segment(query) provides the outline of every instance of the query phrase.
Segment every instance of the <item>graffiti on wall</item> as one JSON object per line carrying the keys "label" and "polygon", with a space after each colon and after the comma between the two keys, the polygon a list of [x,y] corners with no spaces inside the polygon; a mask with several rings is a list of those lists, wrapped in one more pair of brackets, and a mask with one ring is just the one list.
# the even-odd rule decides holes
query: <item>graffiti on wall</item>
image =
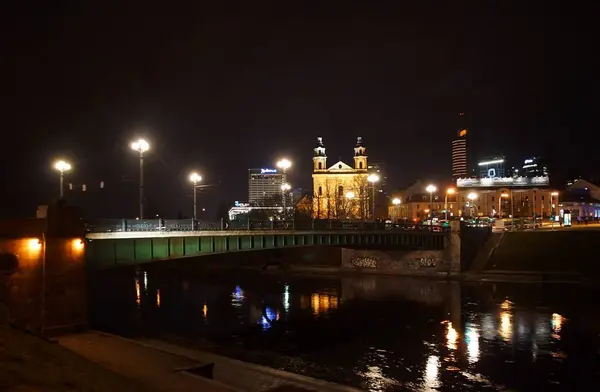
{"label": "graffiti on wall", "polygon": [[363,256],[365,257],[356,257],[352,258],[350,263],[353,267],[358,268],[377,268],[377,265],[378,259],[374,257]]}
{"label": "graffiti on wall", "polygon": [[420,267],[430,268],[432,267],[436,267],[441,261],[441,259],[437,258],[421,258],[420,257],[419,262]]}

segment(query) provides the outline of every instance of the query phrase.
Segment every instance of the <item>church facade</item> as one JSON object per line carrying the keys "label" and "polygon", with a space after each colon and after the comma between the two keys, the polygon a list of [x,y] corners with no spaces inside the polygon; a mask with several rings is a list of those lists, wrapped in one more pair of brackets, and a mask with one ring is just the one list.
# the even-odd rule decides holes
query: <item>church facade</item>
{"label": "church facade", "polygon": [[314,219],[338,219],[342,220],[353,219],[371,219],[371,191],[372,185],[368,181],[368,170],[366,149],[363,145],[362,138],[358,137],[354,152],[354,161],[352,166],[340,161],[328,167],[326,151],[322,138],[319,136],[317,145],[314,149],[313,160],[313,184],[312,215]]}

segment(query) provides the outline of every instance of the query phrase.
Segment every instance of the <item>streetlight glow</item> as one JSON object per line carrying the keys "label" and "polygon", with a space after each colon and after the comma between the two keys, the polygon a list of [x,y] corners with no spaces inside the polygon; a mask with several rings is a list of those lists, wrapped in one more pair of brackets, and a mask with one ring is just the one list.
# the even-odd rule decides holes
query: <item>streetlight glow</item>
{"label": "streetlight glow", "polygon": [[140,139],[131,143],[131,147],[132,149],[141,153],[145,152],[149,150],[149,143],[147,142],[143,139]]}
{"label": "streetlight glow", "polygon": [[202,180],[202,178],[198,173],[194,172],[192,173],[191,173],[189,178],[191,182],[195,183],[194,184],[194,185]]}
{"label": "streetlight glow", "polygon": [[552,191],[551,196],[555,196],[554,197],[559,195],[559,193],[557,192],[553,192]]}
{"label": "streetlight glow", "polygon": [[290,184],[286,183],[282,184],[281,187],[282,191],[289,191],[291,188]]}
{"label": "streetlight glow", "polygon": [[276,163],[276,166],[284,171],[284,174],[288,168],[289,169],[292,165],[291,161],[285,158],[283,158]]}
{"label": "streetlight glow", "polygon": [[448,189],[447,189],[446,193],[451,195],[456,193],[456,190],[454,188],[450,188]]}
{"label": "streetlight glow", "polygon": [[503,193],[502,192],[501,197],[506,198],[510,197],[509,196],[509,194],[507,193]]}
{"label": "streetlight glow", "polygon": [[392,200],[392,204],[397,206],[398,205],[402,204],[401,203],[401,202],[400,198],[395,198]]}
{"label": "streetlight glow", "polygon": [[477,194],[473,192],[472,192],[468,194],[467,198],[472,201],[476,199],[477,199]]}
{"label": "streetlight glow", "polygon": [[374,183],[379,181],[380,178],[379,177],[377,174],[370,174],[367,178],[368,181],[374,184]]}
{"label": "streetlight glow", "polygon": [[437,187],[435,185],[431,184],[426,187],[426,191],[429,193],[432,193],[436,191],[437,189]]}
{"label": "streetlight glow", "polygon": [[71,169],[71,165],[63,160],[60,160],[55,163],[54,168],[62,173]]}
{"label": "streetlight glow", "polygon": [[345,196],[348,199],[353,199],[355,197],[355,193],[351,191],[350,191],[346,193]]}

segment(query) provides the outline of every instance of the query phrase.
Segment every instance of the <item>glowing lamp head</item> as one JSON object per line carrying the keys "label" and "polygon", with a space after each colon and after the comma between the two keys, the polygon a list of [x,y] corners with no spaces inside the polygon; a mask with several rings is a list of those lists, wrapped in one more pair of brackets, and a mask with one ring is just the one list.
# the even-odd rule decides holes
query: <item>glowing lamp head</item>
{"label": "glowing lamp head", "polygon": [[61,161],[57,161],[54,166],[56,170],[60,171],[62,173],[71,169],[71,165],[63,160],[59,160]]}
{"label": "glowing lamp head", "polygon": [[192,173],[191,173],[189,178],[191,182],[195,183],[194,184],[201,181],[202,179],[202,178],[198,173],[194,172]]}
{"label": "glowing lamp head", "polygon": [[472,192],[473,193],[469,193],[467,197],[468,197],[468,199],[472,201],[476,199],[477,199],[477,194]]}
{"label": "glowing lamp head", "polygon": [[78,239],[74,239],[72,243],[74,250],[78,251],[82,251],[84,249],[85,245],[84,241],[82,239],[76,238]]}
{"label": "glowing lamp head", "polygon": [[140,139],[131,143],[131,147],[132,149],[141,153],[145,152],[149,150],[149,144],[144,139]]}
{"label": "glowing lamp head", "polygon": [[291,189],[291,186],[287,183],[285,183],[281,185],[282,192],[283,191],[287,191]]}
{"label": "glowing lamp head", "polygon": [[401,200],[399,198],[395,198],[392,200],[392,204],[395,205],[399,205],[401,204]]}
{"label": "glowing lamp head", "polygon": [[431,184],[426,187],[426,191],[429,193],[432,193],[436,191],[437,189],[437,187],[435,185]]}
{"label": "glowing lamp head", "polygon": [[379,177],[377,174],[370,174],[367,178],[368,181],[374,184],[374,183],[379,181],[380,178]]}
{"label": "glowing lamp head", "polygon": [[355,193],[350,191],[346,193],[345,196],[348,199],[353,199],[355,197]]}
{"label": "glowing lamp head", "polygon": [[455,192],[457,191],[453,188],[449,188],[446,193],[450,195],[457,193]]}
{"label": "glowing lamp head", "polygon": [[42,245],[40,239],[36,238],[32,238],[28,240],[27,241],[27,245],[29,250],[33,252],[37,252],[40,251]]}
{"label": "glowing lamp head", "polygon": [[285,171],[285,170],[289,169],[292,165],[291,161],[288,161],[290,160],[284,158],[284,159],[279,160],[276,164],[277,167]]}

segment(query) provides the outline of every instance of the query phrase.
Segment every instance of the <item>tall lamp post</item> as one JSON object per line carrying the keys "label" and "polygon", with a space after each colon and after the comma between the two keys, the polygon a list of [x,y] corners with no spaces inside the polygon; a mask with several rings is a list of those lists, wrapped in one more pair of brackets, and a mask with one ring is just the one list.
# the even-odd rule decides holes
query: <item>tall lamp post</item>
{"label": "tall lamp post", "polygon": [[448,218],[448,204],[447,199],[448,201],[448,195],[452,195],[456,192],[454,188],[448,188],[445,195],[444,209],[445,211],[445,219],[447,222]]}
{"label": "tall lamp post", "polygon": [[284,211],[284,218],[285,220],[286,212],[286,191],[290,189],[284,189],[284,187],[289,186],[287,183],[287,170],[292,166],[292,162],[286,158],[282,158],[276,162],[276,166],[283,171],[283,179],[281,187],[282,191],[282,202]]}
{"label": "tall lamp post", "polygon": [[198,173],[194,172],[192,173],[191,173],[189,178],[190,180],[193,184],[193,215],[194,223],[197,219],[197,190],[196,192],[197,187],[197,183],[201,181],[203,179],[202,178]]}
{"label": "tall lamp post", "polygon": [[140,219],[143,219],[144,207],[143,208],[144,200],[144,187],[143,164],[143,153],[149,150],[149,145],[143,138],[138,140],[131,143],[131,148],[134,150],[139,152],[140,160],[140,174],[139,193],[139,197]]}
{"label": "tall lamp post", "polygon": [[433,215],[433,194],[437,189],[437,187],[435,185],[431,184],[426,187],[426,191],[430,194],[430,205],[429,210],[430,208],[431,215]]}
{"label": "tall lamp post", "polygon": [[372,218],[374,222],[375,220],[375,183],[379,181],[380,177],[376,174],[370,174],[367,178],[368,181],[371,182],[372,186]]}
{"label": "tall lamp post", "polygon": [[399,198],[394,198],[392,201],[393,207],[394,205],[394,213],[396,221],[399,221],[399,207],[401,203],[401,199]]}
{"label": "tall lamp post", "polygon": [[501,218],[502,218],[502,198],[508,198],[511,196],[507,193],[502,193],[500,196],[499,201],[498,217]]}
{"label": "tall lamp post", "polygon": [[287,216],[286,202],[287,198],[287,194],[288,192],[291,188],[290,184],[286,183],[285,183],[281,185],[282,194],[283,206],[283,217],[285,221]]}
{"label": "tall lamp post", "polygon": [[62,160],[56,162],[54,166],[56,170],[60,171],[60,192],[59,194],[61,201],[64,197],[64,173],[65,171],[69,171],[71,169],[71,165],[68,163]]}
{"label": "tall lamp post", "polygon": [[472,205],[476,208],[477,208],[476,203],[475,205],[474,200],[478,199],[477,198],[477,194],[473,192],[470,192],[467,197],[470,201]]}
{"label": "tall lamp post", "polygon": [[553,192],[551,192],[551,197],[550,201],[551,211],[552,227],[552,231],[553,230],[555,218],[554,219],[555,211],[555,205],[552,198],[557,197],[556,204],[558,204],[558,199],[559,193],[555,191]]}

